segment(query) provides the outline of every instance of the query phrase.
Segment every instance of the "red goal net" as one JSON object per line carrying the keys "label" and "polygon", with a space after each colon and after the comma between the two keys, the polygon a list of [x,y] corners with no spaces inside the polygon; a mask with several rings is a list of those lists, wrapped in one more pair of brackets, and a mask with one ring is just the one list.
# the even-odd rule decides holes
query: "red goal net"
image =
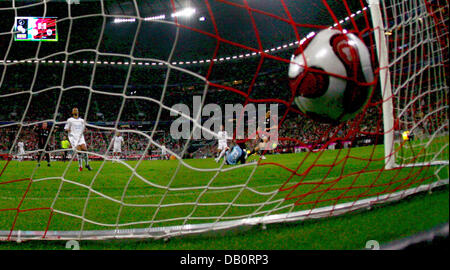
{"label": "red goal net", "polygon": [[[35,4],[0,2],[0,12],[9,20],[0,26],[0,130],[0,239],[88,239],[166,237],[235,227],[333,216],[395,200],[448,183],[448,44],[448,1],[431,0],[337,1],[256,1],[238,0],[192,1],[187,5],[174,1],[161,1],[157,3],[94,1],[74,3],[41,1]],[[56,18],[57,42],[14,40],[19,32],[16,17]],[[231,136],[248,155],[244,164],[230,165],[212,160],[217,157],[218,125],[210,125],[218,119],[220,124],[232,123]],[[246,132],[255,120],[248,112],[226,117],[227,106],[237,104],[244,107],[261,105],[276,109],[276,115],[256,114],[265,123],[276,122],[277,141],[265,140],[264,132]],[[74,107],[78,107],[86,125],[87,151],[62,147],[61,142],[67,134],[63,128]],[[113,161],[114,144],[111,137],[119,131],[125,138],[121,159]],[[88,154],[94,171],[77,171],[77,153]],[[39,146],[35,127],[47,122],[50,136]],[[180,138],[173,136],[173,123],[188,130]],[[240,125],[244,127],[244,137],[237,137]],[[43,157],[50,154],[50,168]]]}

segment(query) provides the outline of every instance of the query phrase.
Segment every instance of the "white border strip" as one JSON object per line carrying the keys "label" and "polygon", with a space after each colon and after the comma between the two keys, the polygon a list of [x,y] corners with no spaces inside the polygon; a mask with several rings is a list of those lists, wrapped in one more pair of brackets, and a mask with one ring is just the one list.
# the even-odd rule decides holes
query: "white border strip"
{"label": "white border strip", "polygon": [[269,224],[285,222],[290,222],[336,216],[342,215],[356,210],[369,209],[374,205],[401,200],[406,197],[422,192],[431,190],[435,188],[449,184],[449,178],[432,183],[392,193],[351,202],[330,206],[284,214],[280,214],[261,217],[250,218],[233,221],[228,221],[190,225],[164,227],[158,228],[136,229],[112,230],[101,230],[83,231],[81,237],[79,231],[47,231],[45,238],[43,238],[45,231],[0,231],[0,241],[47,240],[93,240],[126,239],[153,238],[156,239],[187,235],[199,234],[209,232],[228,230],[232,228],[254,226],[260,224]]}

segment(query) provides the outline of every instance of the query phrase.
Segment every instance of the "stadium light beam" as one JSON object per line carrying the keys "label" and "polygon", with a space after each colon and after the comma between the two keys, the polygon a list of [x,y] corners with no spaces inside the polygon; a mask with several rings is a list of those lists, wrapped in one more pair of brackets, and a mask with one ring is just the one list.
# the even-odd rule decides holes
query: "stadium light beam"
{"label": "stadium light beam", "polygon": [[166,18],[167,17],[163,14],[161,14],[161,15],[149,17],[144,18],[144,21],[161,20],[162,20]]}
{"label": "stadium light beam", "polygon": [[137,20],[134,18],[115,18],[114,21],[114,23],[118,23],[129,22],[134,22]]}
{"label": "stadium light beam", "polygon": [[186,8],[184,9],[179,11],[171,14],[171,17],[190,17],[197,11],[193,8]]}

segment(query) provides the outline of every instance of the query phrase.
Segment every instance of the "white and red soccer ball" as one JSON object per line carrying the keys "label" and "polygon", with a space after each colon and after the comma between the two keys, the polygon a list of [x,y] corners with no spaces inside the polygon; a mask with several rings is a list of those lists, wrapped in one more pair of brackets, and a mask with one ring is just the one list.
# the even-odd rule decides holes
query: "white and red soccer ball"
{"label": "white and red soccer ball", "polygon": [[292,57],[288,72],[290,87],[295,96],[294,101],[302,112],[314,119],[326,122],[343,122],[356,116],[364,107],[371,95],[373,88],[371,84],[374,78],[369,49],[355,34],[345,33],[335,29],[327,29],[321,31],[301,44]]}

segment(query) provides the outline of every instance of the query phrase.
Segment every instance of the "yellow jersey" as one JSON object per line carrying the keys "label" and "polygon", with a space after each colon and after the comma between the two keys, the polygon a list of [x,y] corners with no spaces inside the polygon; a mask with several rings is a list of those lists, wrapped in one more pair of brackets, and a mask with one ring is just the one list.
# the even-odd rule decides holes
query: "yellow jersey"
{"label": "yellow jersey", "polygon": [[70,142],[67,140],[63,140],[62,142],[61,140],[61,145],[63,149],[66,149],[70,147]]}
{"label": "yellow jersey", "polygon": [[409,138],[410,132],[408,131],[404,131],[402,134],[403,141],[404,140],[406,141],[409,140]]}

